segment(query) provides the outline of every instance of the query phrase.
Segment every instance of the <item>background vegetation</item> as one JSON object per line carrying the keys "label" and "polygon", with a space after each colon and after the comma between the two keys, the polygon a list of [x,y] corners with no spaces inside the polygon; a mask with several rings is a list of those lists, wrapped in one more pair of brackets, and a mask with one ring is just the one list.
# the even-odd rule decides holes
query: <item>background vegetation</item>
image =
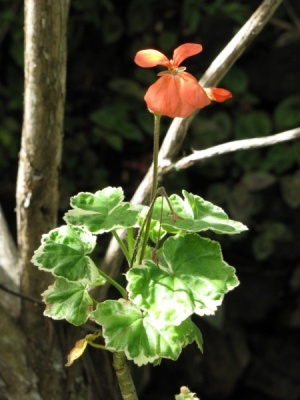
{"label": "background vegetation", "polygon": [[[298,377],[300,362],[299,332],[300,328],[300,248],[298,244],[300,233],[300,141],[296,141],[262,149],[245,151],[212,159],[188,170],[168,177],[164,184],[170,193],[186,189],[218,204],[232,217],[248,225],[250,232],[239,237],[223,239],[224,258],[236,267],[241,284],[229,297],[216,317],[198,321],[204,335],[204,355],[196,353],[192,346],[185,350],[178,363],[165,362],[159,367],[136,372],[143,400],[172,398],[181,384],[186,384],[204,400],[224,399],[263,400],[299,400],[300,384]],[[80,191],[95,191],[108,186],[123,186],[128,200],[150,165],[152,150],[152,116],[147,112],[143,98],[147,86],[155,80],[157,71],[141,69],[132,62],[136,51],[145,48],[159,49],[170,56],[177,45],[188,41],[201,43],[205,49],[200,55],[188,60],[189,71],[200,77],[210,63],[260,3],[256,1],[206,0],[148,0],[72,0],[68,28],[68,61],[67,92],[60,206],[61,214],[66,210],[70,196]],[[300,126],[300,5],[298,0],[285,1],[269,24],[223,80],[222,85],[234,93],[233,99],[222,105],[215,104],[201,111],[193,123],[183,150],[201,149],[231,140],[268,135]],[[15,233],[14,210],[16,177],[21,134],[23,103],[23,18],[22,1],[2,1],[0,12],[0,169],[1,173],[0,200],[11,229]],[[164,117],[162,133],[169,126],[170,120]]]}

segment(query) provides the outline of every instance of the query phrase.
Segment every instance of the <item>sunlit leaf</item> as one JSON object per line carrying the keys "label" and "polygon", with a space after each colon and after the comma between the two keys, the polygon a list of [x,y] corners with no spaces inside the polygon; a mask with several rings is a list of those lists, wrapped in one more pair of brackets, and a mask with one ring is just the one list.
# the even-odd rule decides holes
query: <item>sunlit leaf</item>
{"label": "sunlit leaf", "polygon": [[93,309],[93,301],[88,293],[88,286],[81,283],[72,283],[62,279],[57,279],[55,283],[52,285],[42,294],[43,300],[46,304],[46,308],[43,314],[56,320],[66,319],[70,323],[77,326],[86,322]]}
{"label": "sunlit leaf", "polygon": [[209,202],[204,200],[200,197],[187,192],[183,191],[184,200],[177,195],[173,195],[169,198],[172,208],[172,213],[166,199],[159,197],[155,202],[153,214],[153,219],[162,222],[162,226],[166,231],[174,233],[181,231],[192,232],[198,232],[207,230],[211,230],[217,233],[236,234],[241,232],[247,230],[246,226],[239,222],[229,219],[227,215],[220,207],[216,206]]}
{"label": "sunlit leaf", "polygon": [[107,348],[114,351],[124,351],[128,359],[132,360],[138,365],[142,365],[155,362],[161,358],[168,358],[174,360],[178,358],[183,347],[195,340],[200,349],[202,349],[202,338],[201,333],[197,327],[188,319],[184,321],[178,326],[161,326],[157,321],[141,311],[136,305],[124,300],[116,301],[112,300],[108,300],[99,304],[97,308],[93,313],[93,317],[97,323],[103,327],[103,335]]}
{"label": "sunlit leaf", "polygon": [[69,224],[79,226],[85,226],[91,233],[99,234],[121,228],[127,228],[137,226],[138,211],[133,209],[129,203],[123,202],[124,196],[121,188],[108,187],[100,191],[98,191],[94,194],[90,193],[81,193],[71,198],[71,205],[74,209],[69,211],[65,214],[64,218]]}
{"label": "sunlit leaf", "polygon": [[181,236],[168,238],[158,253],[159,265],[147,259],[143,265],[134,266],[125,274],[129,282],[127,288],[131,300],[140,308],[146,311],[162,324],[172,324],[177,325],[194,313],[201,315],[208,315],[213,314],[221,303],[226,292],[239,285],[233,268],[223,261],[219,244],[196,234],[188,234]]}
{"label": "sunlit leaf", "polygon": [[65,225],[48,232],[49,233],[42,236],[42,244],[35,252],[32,261],[39,269],[47,271],[58,277],[63,277],[69,281],[76,282],[99,284],[105,283],[103,279],[99,274],[98,270],[91,258],[86,255],[93,251],[96,243],[96,237],[85,229],[78,227],[73,227]]}

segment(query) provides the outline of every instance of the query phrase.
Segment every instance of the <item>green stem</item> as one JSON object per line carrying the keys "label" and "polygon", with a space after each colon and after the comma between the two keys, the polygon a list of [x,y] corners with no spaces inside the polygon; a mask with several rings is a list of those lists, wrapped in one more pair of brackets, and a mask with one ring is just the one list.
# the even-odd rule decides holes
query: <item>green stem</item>
{"label": "green stem", "polygon": [[138,400],[138,399],[133,381],[127,365],[125,354],[124,352],[114,352],[113,355],[113,366],[115,370],[119,384],[122,396],[124,400]]}
{"label": "green stem", "polygon": [[133,228],[128,228],[127,231],[127,241],[128,251],[131,259],[133,254],[134,248],[134,241]]}
{"label": "green stem", "polygon": [[109,351],[106,347],[106,346],[95,343],[93,341],[89,341],[88,339],[87,343],[91,346],[98,349]]}
{"label": "green stem", "polygon": [[[153,177],[151,195],[150,201],[150,205],[154,200],[156,196],[157,192],[158,180],[158,163],[159,143],[160,121],[161,116],[157,114],[154,114],[154,134],[153,157]],[[150,228],[153,209],[151,209],[148,218],[147,224],[145,230],[143,241],[142,248],[139,261],[141,263],[144,257],[147,243],[148,241]]]}
{"label": "green stem", "polygon": [[102,276],[112,285],[119,291],[124,299],[127,299],[128,297],[127,291],[113,279],[108,275],[104,273],[100,268],[98,271],[101,276]]}
{"label": "green stem", "polygon": [[124,243],[118,235],[116,230],[112,230],[112,233],[115,238],[117,241],[120,247],[123,252],[123,253],[127,260],[128,264],[130,263],[130,259],[131,259],[130,255]]}
{"label": "green stem", "polygon": [[154,134],[153,155],[153,178],[151,195],[150,202],[151,203],[154,198],[155,198],[157,190],[158,180],[158,163],[159,143],[160,124],[160,120],[161,116],[157,114],[154,114]]}

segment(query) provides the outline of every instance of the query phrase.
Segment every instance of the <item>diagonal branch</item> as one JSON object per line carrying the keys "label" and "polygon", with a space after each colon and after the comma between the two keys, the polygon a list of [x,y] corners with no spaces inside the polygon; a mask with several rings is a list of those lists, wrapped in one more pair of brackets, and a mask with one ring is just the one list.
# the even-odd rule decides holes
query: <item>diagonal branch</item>
{"label": "diagonal branch", "polygon": [[194,151],[191,155],[185,157],[176,162],[171,164],[163,170],[163,173],[169,172],[173,170],[177,171],[183,169],[190,167],[196,163],[212,157],[242,150],[246,150],[255,148],[259,148],[269,146],[288,141],[300,138],[300,128],[296,128],[291,130],[268,136],[264,137],[254,138],[234,141],[215,146],[207,149],[198,151]]}
{"label": "diagonal branch", "polygon": [[[224,49],[216,58],[212,63],[199,82],[203,87],[215,87],[235,62],[241,55],[245,51],[267,23],[283,0],[264,0],[254,13]],[[158,179],[161,181],[166,170],[163,166],[170,165],[180,150],[188,128],[198,111],[196,111],[185,119],[179,118],[175,118],[171,124],[161,148],[159,155],[159,164]],[[119,270],[122,259],[122,255],[119,249],[116,241],[112,239],[107,251],[102,265],[102,269],[111,276],[115,277]],[[153,166],[151,166],[148,172],[137,189],[132,199],[132,204],[137,204],[144,203],[149,197],[152,184],[152,176]],[[106,286],[101,295],[105,297]]]}

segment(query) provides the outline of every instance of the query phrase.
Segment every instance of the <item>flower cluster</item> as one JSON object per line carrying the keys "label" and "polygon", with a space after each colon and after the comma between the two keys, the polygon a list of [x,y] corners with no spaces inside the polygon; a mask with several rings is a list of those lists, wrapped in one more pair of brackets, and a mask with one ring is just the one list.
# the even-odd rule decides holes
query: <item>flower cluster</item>
{"label": "flower cluster", "polygon": [[210,104],[211,100],[222,102],[232,97],[232,94],[227,90],[219,88],[211,88],[207,89],[202,87],[194,76],[185,71],[186,68],[179,65],[187,58],[201,52],[203,47],[199,44],[193,43],[186,43],[176,48],[173,53],[173,59],[169,60],[164,54],[156,50],[150,49],[138,51],[135,57],[135,63],[141,67],[147,68],[162,65],[168,68],[167,70],[159,73],[160,78],[152,85],[149,88],[144,98],[150,111],[157,114],[168,116],[172,118],[177,117],[183,118],[188,116],[196,109],[202,108]]}

